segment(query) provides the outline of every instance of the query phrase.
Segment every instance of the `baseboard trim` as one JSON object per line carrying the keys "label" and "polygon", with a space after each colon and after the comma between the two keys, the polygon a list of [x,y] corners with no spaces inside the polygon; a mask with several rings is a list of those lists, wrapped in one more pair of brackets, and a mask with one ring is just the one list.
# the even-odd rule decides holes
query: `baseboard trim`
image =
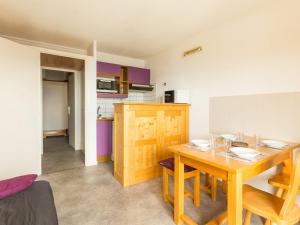
{"label": "baseboard trim", "polygon": [[62,129],[64,130],[51,130],[43,131],[43,138],[46,138],[52,136],[67,136],[67,129]]}
{"label": "baseboard trim", "polygon": [[111,157],[110,153],[109,155],[98,156],[97,159],[98,162],[100,163],[110,161]]}

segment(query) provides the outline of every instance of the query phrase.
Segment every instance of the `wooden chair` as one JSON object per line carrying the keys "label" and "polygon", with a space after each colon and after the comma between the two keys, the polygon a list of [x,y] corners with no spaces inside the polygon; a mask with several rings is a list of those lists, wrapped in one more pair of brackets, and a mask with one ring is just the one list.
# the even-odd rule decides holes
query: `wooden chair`
{"label": "wooden chair", "polygon": [[207,223],[205,224],[208,225],[224,225],[227,221],[227,212],[223,212],[223,213],[219,215],[213,219],[211,220]]}
{"label": "wooden chair", "polygon": [[[210,194],[213,201],[216,201],[217,197],[217,178],[207,173],[205,175],[205,181],[206,185],[202,187],[201,186],[201,190],[203,190],[205,192]],[[222,188],[224,192],[224,188],[222,186]]]}
{"label": "wooden chair", "polygon": [[271,221],[279,225],[292,225],[296,223],[300,220],[300,208],[296,202],[296,196],[299,190],[300,184],[300,154],[297,155],[296,163],[293,169],[291,176],[290,183],[287,190],[286,198],[284,199],[255,188],[248,185],[244,185],[243,192],[243,206],[246,210],[246,215],[244,225],[249,225],[252,212],[253,213],[267,219],[265,224],[271,225]]}
{"label": "wooden chair", "polygon": [[[278,225],[293,225],[297,223],[300,219],[300,208],[296,202],[296,196],[299,191],[300,183],[300,152],[297,156],[296,163],[293,169],[293,172],[289,180],[289,184],[285,190],[287,190],[285,197],[285,199],[271,194],[255,188],[249,185],[244,185],[243,190],[243,206],[246,210],[244,225],[249,225],[252,213],[256,214],[266,219],[265,225],[271,225],[273,221]],[[207,225],[220,225],[225,223],[227,219],[227,213],[225,212],[214,219],[208,222]]]}
{"label": "wooden chair", "polygon": [[[185,165],[184,170],[184,179],[188,179],[194,177],[194,191],[193,195],[190,191],[186,190],[185,191],[185,197],[189,197],[193,199],[195,207],[199,207],[200,205],[200,172],[197,170],[189,166]],[[168,158],[170,159],[163,160],[158,163],[163,167],[163,197],[164,201],[173,203],[174,202],[174,198],[169,195],[169,183],[168,181],[169,175],[174,177],[174,158]]]}
{"label": "wooden chair", "polygon": [[[290,184],[290,174],[284,173],[280,173],[276,175],[268,180],[268,183],[273,186],[277,188],[276,194],[275,194],[276,196],[285,198],[289,188]],[[300,189],[299,187],[298,194],[300,194]]]}

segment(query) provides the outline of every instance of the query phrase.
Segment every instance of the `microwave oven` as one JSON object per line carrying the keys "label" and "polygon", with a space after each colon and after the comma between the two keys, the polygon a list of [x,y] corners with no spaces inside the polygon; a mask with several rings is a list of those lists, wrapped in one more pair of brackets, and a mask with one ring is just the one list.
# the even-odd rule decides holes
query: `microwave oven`
{"label": "microwave oven", "polygon": [[187,90],[169,90],[164,92],[164,102],[167,103],[190,103],[189,96],[189,91]]}
{"label": "microwave oven", "polygon": [[110,93],[118,93],[118,86],[116,80],[112,78],[97,78],[97,92]]}

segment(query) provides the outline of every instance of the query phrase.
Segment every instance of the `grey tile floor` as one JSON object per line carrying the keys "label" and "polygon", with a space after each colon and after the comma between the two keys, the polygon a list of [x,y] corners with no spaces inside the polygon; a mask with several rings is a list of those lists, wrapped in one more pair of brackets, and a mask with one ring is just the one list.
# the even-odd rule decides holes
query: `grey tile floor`
{"label": "grey tile floor", "polygon": [[[43,175],[39,179],[48,180],[52,186],[54,194],[60,225],[159,225],[173,225],[172,206],[162,200],[161,185],[161,178],[156,179],[126,188],[123,188],[114,178],[112,173],[114,164],[110,163],[105,163],[90,167],[81,167]],[[206,193],[201,193],[201,207],[196,209],[190,199],[185,199],[185,212],[199,224],[204,224],[212,218],[226,209],[226,196],[219,189],[217,201],[214,203]],[[258,216],[253,216],[250,224],[254,225],[264,224]],[[187,188],[192,188],[192,180],[186,183]]]}

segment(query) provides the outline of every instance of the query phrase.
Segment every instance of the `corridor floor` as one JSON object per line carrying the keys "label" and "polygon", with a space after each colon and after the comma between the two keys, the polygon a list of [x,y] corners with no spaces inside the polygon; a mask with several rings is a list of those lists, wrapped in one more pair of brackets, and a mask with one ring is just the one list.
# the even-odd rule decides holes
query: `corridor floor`
{"label": "corridor floor", "polygon": [[42,174],[47,174],[60,171],[76,168],[84,166],[84,157],[82,151],[75,151],[73,147],[68,144],[68,137],[49,137],[43,140],[44,152],[42,156]]}

